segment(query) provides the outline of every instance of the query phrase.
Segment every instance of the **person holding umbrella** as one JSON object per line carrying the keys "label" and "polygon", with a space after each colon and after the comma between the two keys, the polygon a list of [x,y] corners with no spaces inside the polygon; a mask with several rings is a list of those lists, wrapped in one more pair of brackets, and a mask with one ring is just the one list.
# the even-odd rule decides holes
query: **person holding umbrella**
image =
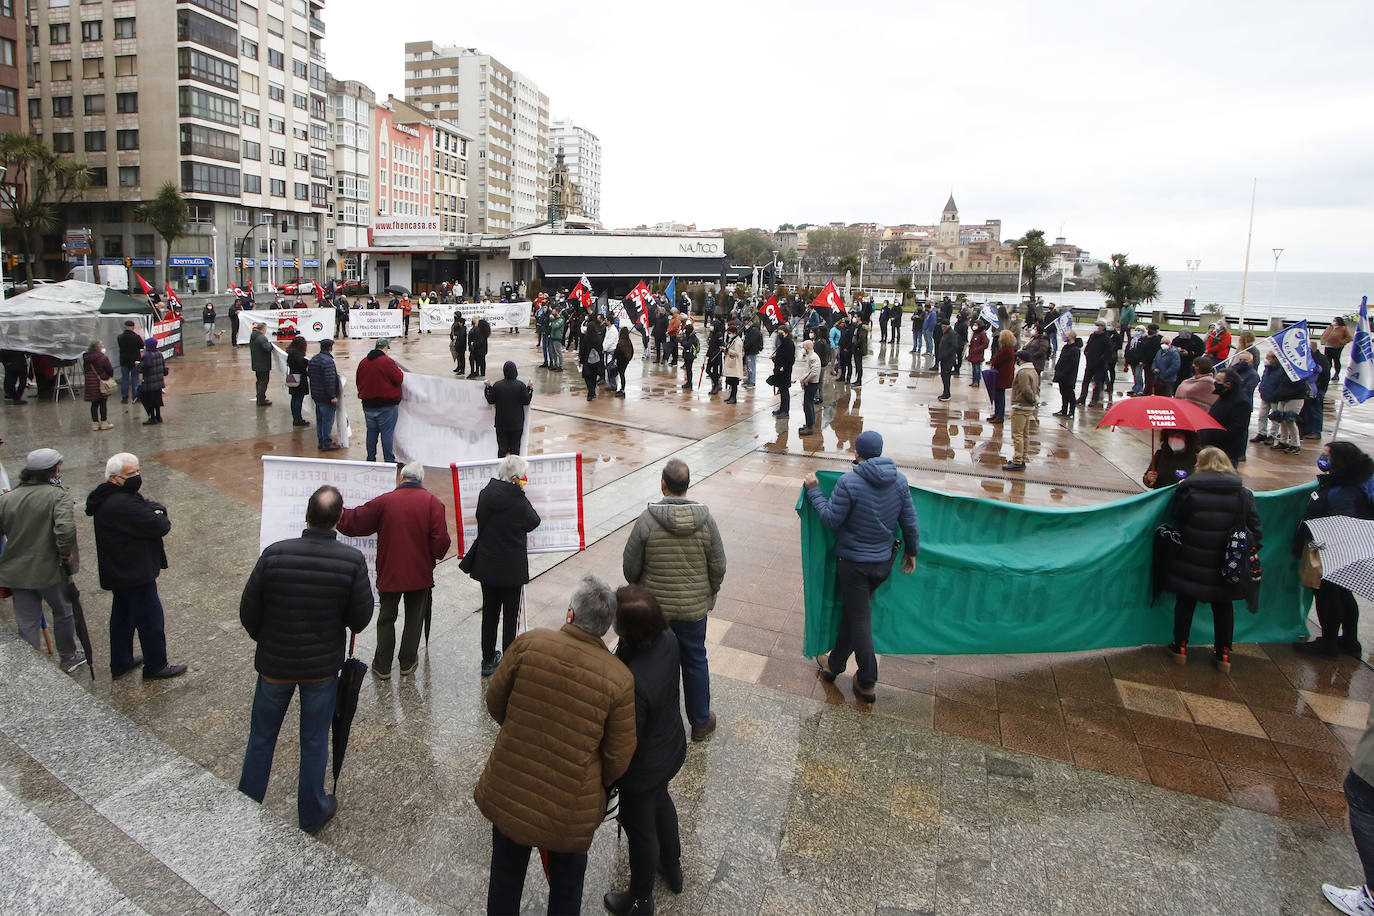
{"label": "person holding umbrella", "polygon": [[323,789],[329,751],[329,732],[337,698],[337,673],[344,663],[345,630],[359,632],[372,618],[373,595],[364,558],[358,549],[338,542],[335,529],[344,505],[338,489],[323,485],[312,494],[306,508],[306,528],[300,537],[271,544],[260,556],[242,593],[239,620],[256,644],[255,665],[258,675],[254,696],[249,737],[238,790],[259,803],[265,798],[276,742],[293,694],[299,689],[301,746],[297,805],[299,827],[309,833],[315,834],[337,813],[338,801]]}

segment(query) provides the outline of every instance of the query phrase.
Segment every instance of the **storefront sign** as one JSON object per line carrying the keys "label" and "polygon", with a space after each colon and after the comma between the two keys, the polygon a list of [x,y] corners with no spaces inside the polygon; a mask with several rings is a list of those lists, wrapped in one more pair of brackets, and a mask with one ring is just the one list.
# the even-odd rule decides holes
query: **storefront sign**
{"label": "storefront sign", "polygon": [[211,267],[214,259],[207,257],[178,256],[173,256],[169,258],[169,266],[174,267]]}

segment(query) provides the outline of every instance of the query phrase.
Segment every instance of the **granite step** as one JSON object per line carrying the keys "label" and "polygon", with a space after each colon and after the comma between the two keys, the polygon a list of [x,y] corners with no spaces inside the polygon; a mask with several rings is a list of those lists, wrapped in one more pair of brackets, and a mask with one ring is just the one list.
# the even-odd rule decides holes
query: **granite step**
{"label": "granite step", "polygon": [[10,852],[0,860],[0,912],[170,913],[293,913],[322,912],[428,914],[434,911],[241,794],[92,695],[7,629],[0,641],[0,771],[0,831]]}

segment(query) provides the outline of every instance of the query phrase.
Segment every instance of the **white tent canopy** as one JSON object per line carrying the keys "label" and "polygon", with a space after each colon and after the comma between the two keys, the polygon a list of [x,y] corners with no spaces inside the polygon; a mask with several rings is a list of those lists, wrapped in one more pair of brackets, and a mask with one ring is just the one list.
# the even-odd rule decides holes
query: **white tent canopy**
{"label": "white tent canopy", "polygon": [[[150,333],[150,314],[100,312],[109,292],[105,287],[76,280],[68,280],[59,283],[44,285],[0,303],[0,349],[15,350],[67,360],[79,358],[94,338],[103,341],[110,350],[115,350],[115,341],[126,320],[134,320],[141,337]],[[130,306],[137,307],[137,300],[130,298]]]}

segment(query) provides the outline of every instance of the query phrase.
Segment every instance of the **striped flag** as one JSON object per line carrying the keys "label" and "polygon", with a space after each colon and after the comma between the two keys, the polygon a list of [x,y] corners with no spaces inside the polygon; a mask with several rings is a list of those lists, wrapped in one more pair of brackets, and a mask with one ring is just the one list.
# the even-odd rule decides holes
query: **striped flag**
{"label": "striped flag", "polygon": [[999,317],[996,309],[989,301],[985,300],[980,311],[980,316],[991,328],[1000,328]]}
{"label": "striped flag", "polygon": [[1310,350],[1310,334],[1307,322],[1303,319],[1270,336],[1270,341],[1273,351],[1288,377],[1295,382],[1306,379],[1318,371]]}
{"label": "striped flag", "polygon": [[1357,405],[1374,396],[1374,339],[1371,335],[1370,323],[1367,313],[1367,297],[1362,297],[1359,316],[1351,354],[1345,374],[1342,391],[1346,404]]}

